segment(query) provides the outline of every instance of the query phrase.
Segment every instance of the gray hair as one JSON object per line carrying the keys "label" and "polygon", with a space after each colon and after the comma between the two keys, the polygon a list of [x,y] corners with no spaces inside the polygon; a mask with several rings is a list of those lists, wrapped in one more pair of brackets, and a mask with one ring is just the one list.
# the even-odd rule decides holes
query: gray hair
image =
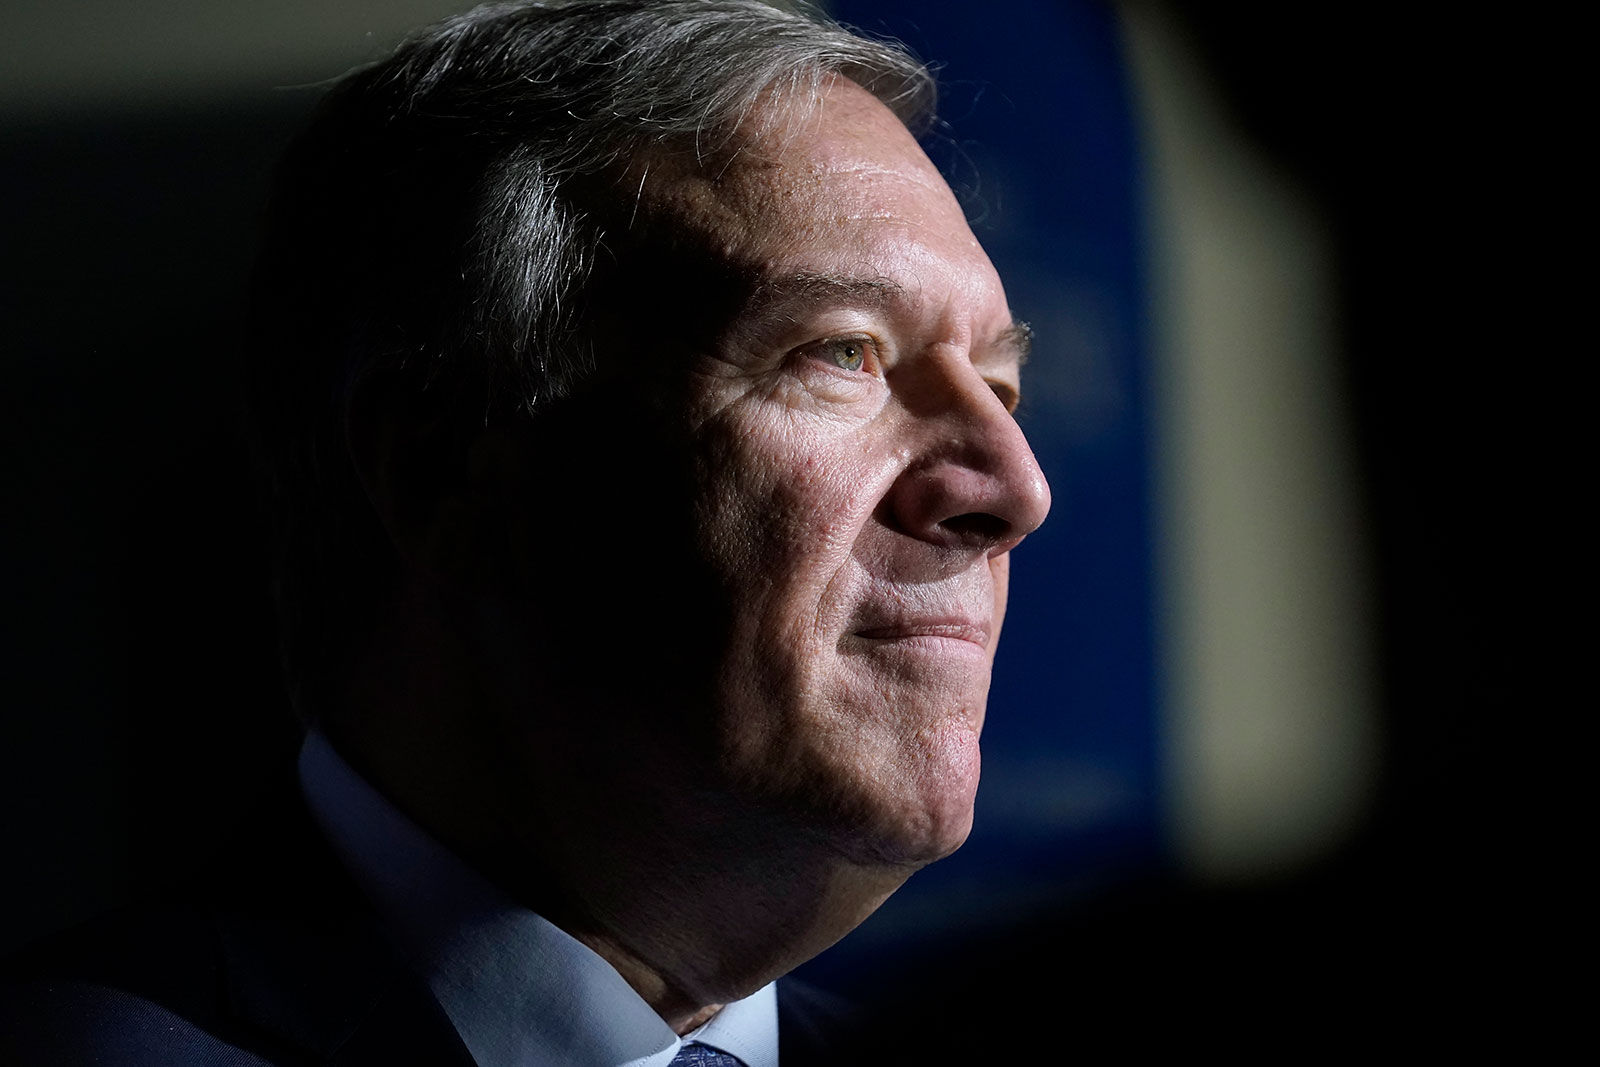
{"label": "gray hair", "polygon": [[450,18],[408,39],[388,58],[342,79],[279,165],[253,291],[248,374],[253,422],[276,530],[276,587],[287,676],[302,717],[317,706],[393,577],[394,557],[347,456],[346,418],[357,385],[383,376],[460,413],[529,412],[571,390],[593,363],[585,343],[584,295],[607,235],[593,199],[619,195],[615,181],[631,163],[673,151],[707,159],[728,148],[765,98],[809,107],[832,78],[848,78],[872,93],[917,133],[932,120],[933,82],[928,69],[896,44],[861,38],[806,8],[749,0],[554,0],[493,4]]}

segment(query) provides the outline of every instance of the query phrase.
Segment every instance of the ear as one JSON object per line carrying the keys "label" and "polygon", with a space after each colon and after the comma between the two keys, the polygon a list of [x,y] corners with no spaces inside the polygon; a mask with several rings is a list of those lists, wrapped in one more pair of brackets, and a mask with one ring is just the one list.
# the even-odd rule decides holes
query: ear
{"label": "ear", "polygon": [[357,385],[346,411],[345,427],[347,451],[372,507],[395,549],[407,566],[430,581],[473,594],[514,580],[517,568],[512,552],[515,502],[525,499],[518,484],[526,474],[514,433],[465,416],[453,400],[408,388],[388,376],[376,376]]}

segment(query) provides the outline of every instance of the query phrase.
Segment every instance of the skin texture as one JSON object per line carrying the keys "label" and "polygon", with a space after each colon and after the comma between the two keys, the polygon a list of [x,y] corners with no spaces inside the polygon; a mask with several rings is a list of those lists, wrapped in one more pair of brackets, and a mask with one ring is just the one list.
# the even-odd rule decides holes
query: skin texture
{"label": "skin texture", "polygon": [[948,188],[900,122],[865,90],[840,79],[812,107],[771,99],[720,158],[657,158],[622,176],[611,196],[610,268],[591,293],[599,371],[585,387],[523,427],[483,430],[457,460],[385,396],[365,396],[351,412],[352,453],[406,566],[406,578],[329,734],[356,766],[430,832],[609,961],[680,1033],[814,955],[855,927],[916,869],[958,848],[971,826],[990,667],[1004,614],[1010,550],[1046,517],[1049,488],[1014,418],[1025,333],[1014,325],[999,280]]}

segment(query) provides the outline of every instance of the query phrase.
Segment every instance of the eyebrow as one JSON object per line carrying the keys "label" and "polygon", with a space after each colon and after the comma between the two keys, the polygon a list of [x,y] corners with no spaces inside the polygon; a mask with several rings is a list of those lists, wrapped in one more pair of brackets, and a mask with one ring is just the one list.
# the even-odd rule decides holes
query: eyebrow
{"label": "eyebrow", "polygon": [[849,277],[815,272],[803,272],[763,280],[752,292],[746,302],[746,313],[758,318],[780,317],[788,306],[824,302],[872,308],[883,308],[904,294],[903,287],[886,279]]}
{"label": "eyebrow", "polygon": [[998,333],[993,342],[994,347],[1008,347],[1013,350],[1019,366],[1026,365],[1032,352],[1034,333],[1033,328],[1026,322],[1015,318],[1010,325]]}

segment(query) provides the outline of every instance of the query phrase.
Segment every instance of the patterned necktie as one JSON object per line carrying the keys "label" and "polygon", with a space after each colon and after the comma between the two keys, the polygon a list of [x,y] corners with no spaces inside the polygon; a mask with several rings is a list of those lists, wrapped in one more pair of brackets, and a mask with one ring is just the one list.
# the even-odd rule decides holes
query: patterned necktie
{"label": "patterned necktie", "polygon": [[697,1042],[692,1042],[684,1045],[667,1067],[744,1067],[743,1063],[735,1057]]}

